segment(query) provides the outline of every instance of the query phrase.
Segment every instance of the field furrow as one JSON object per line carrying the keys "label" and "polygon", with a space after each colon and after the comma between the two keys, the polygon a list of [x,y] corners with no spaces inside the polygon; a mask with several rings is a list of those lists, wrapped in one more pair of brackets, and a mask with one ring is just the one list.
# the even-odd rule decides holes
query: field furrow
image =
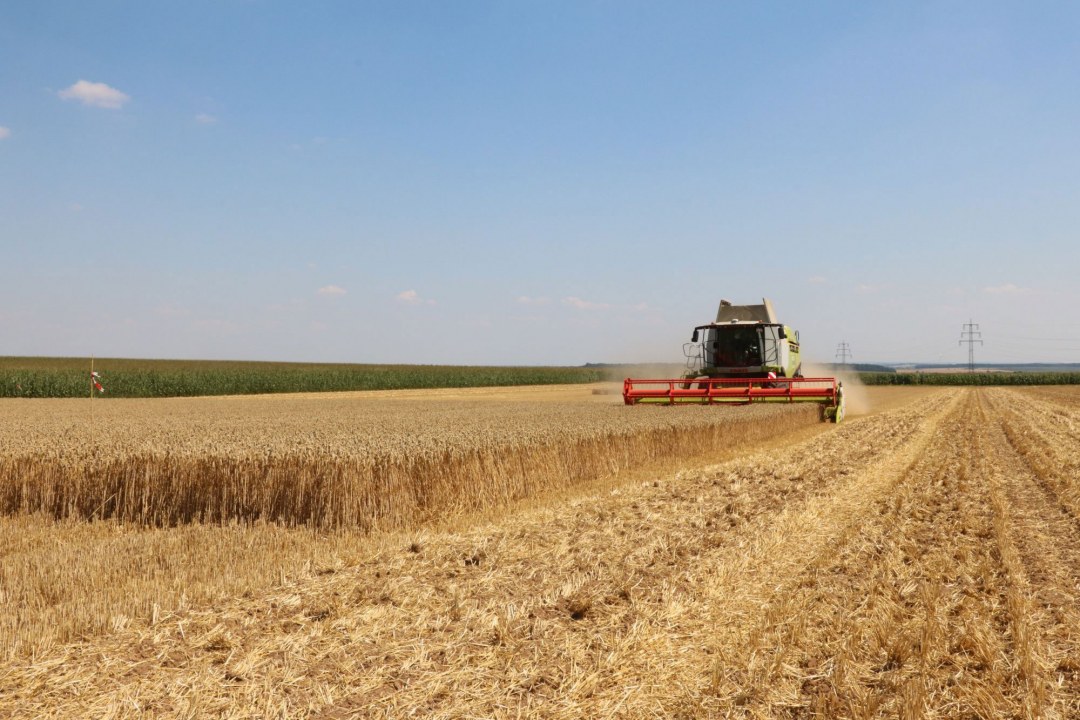
{"label": "field furrow", "polygon": [[1055,401],[1042,399],[1039,395],[1012,390],[994,389],[989,395],[999,416],[1003,419],[1001,427],[1009,444],[1023,457],[1034,472],[1039,482],[1076,521],[1080,524],[1080,453],[1075,452],[1080,442],[1080,405],[1072,408]]}
{"label": "field furrow", "polygon": [[885,495],[867,497],[870,513],[833,553],[781,581],[761,623],[752,624],[718,666],[729,694],[749,717],[926,717],[942,713],[978,717],[1041,717],[1049,681],[1039,654],[1041,647],[1027,598],[1028,582],[1006,529],[1010,523],[996,479],[980,459],[981,411],[975,395],[968,393],[963,405],[934,428],[934,438]]}
{"label": "field furrow", "polygon": [[1032,591],[1026,568],[1018,551],[1015,538],[1019,533],[1011,506],[1005,494],[1003,472],[1010,464],[1010,450],[1001,433],[1001,429],[987,414],[983,400],[983,393],[978,393],[976,412],[968,429],[968,443],[972,468],[985,485],[987,499],[993,514],[993,528],[994,548],[1004,574],[1005,590],[1005,603],[1011,630],[1010,684],[1022,706],[1022,716],[1026,718],[1044,718],[1047,694],[1052,684],[1045,663],[1047,622],[1042,610],[1031,599]]}
{"label": "field furrow", "polygon": [[997,436],[996,441],[988,446],[992,452],[987,463],[998,470],[1012,521],[1009,525],[1022,565],[1029,579],[1031,615],[1042,620],[1045,643],[1042,661],[1043,671],[1048,677],[1045,717],[1080,717],[1080,610],[1080,525],[1055,491],[1055,485],[1044,479],[1025,454],[1017,450],[1006,441],[1006,414],[1000,406],[1010,399],[995,392],[989,395],[989,406],[995,410],[995,422],[988,424],[987,432]]}
{"label": "field furrow", "polygon": [[[939,566],[946,538],[934,530],[960,509],[943,502],[947,480],[955,470],[955,458],[940,438],[960,423],[958,408],[927,429],[933,431],[915,455],[880,493],[867,493],[865,506],[847,516],[856,522],[826,554],[783,578],[761,624],[753,625],[746,641],[732,644],[743,657],[737,665],[726,664],[730,688],[754,717],[873,717],[880,711],[891,717],[909,717],[922,706],[932,680],[932,666],[940,660],[942,632],[939,616],[943,583]],[[747,695],[747,688],[757,689],[757,695]]]}
{"label": "field furrow", "polygon": [[[800,514],[779,519],[757,545],[764,551],[744,555],[737,564],[719,569],[714,594],[717,657],[712,689],[716,695],[712,711],[734,705],[755,718],[805,714],[821,704],[821,639],[812,636],[819,629],[815,613],[833,613],[848,600],[850,604],[864,601],[867,596],[848,587],[839,595],[821,590],[830,585],[829,578],[843,572],[836,559],[860,554],[855,548],[877,548],[895,519],[887,510],[907,507],[901,500],[924,472],[924,465],[942,425],[956,414],[954,402],[946,401],[921,423],[918,434],[908,443],[895,445],[876,462],[806,506]],[[860,557],[853,566],[858,578],[873,580],[872,574],[866,575],[868,557]]]}

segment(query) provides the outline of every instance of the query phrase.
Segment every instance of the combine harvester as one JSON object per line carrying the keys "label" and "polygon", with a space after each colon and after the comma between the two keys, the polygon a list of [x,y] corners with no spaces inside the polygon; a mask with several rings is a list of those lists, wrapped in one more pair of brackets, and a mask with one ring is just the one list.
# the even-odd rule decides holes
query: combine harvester
{"label": "combine harvester", "polygon": [[688,371],[680,379],[625,379],[623,392],[624,402],[628,405],[643,403],[676,405],[683,404],[746,404],[762,402],[812,402],[822,404],[824,419],[841,422],[845,408],[842,384],[835,378],[807,378],[802,375],[798,332],[778,322],[768,298],[760,305],[733,305],[725,299],[721,301],[715,322],[695,327],[690,343],[684,345]]}

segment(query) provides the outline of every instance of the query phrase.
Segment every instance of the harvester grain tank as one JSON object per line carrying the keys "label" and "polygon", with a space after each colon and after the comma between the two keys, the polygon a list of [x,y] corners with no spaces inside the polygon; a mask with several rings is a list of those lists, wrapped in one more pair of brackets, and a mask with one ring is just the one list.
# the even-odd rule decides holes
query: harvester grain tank
{"label": "harvester grain tank", "polygon": [[688,367],[682,378],[673,379],[625,379],[623,396],[626,404],[652,403],[667,404],[745,404],[761,402],[814,402],[823,405],[825,418],[838,422],[844,418],[844,400],[842,384],[835,378],[807,378],[802,375],[801,350],[798,332],[779,322],[770,301],[765,297],[760,305],[734,305],[726,300],[721,301],[715,321],[694,328],[690,343],[683,345]]}

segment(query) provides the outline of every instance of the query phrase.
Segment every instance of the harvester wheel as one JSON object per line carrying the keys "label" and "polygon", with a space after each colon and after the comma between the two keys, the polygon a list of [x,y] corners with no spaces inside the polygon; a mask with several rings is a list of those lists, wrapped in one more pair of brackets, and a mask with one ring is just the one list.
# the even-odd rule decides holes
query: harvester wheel
{"label": "harvester wheel", "polygon": [[841,422],[844,418],[846,409],[846,405],[842,385],[837,382],[837,388],[835,404],[824,407],[824,419],[837,423]]}
{"label": "harvester wheel", "polygon": [[844,418],[846,407],[846,403],[842,385],[838,383],[837,394],[837,402],[834,417],[834,422],[837,423],[841,422]]}

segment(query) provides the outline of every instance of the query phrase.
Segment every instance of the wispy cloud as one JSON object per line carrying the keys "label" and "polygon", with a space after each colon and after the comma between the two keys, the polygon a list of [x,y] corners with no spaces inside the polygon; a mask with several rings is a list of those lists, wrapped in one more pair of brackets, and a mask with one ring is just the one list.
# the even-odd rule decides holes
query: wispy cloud
{"label": "wispy cloud", "polygon": [[855,292],[862,294],[868,294],[875,293],[881,290],[882,286],[873,284],[861,283],[855,287]]}
{"label": "wispy cloud", "polygon": [[582,310],[600,310],[609,309],[613,306],[607,303],[602,303],[589,301],[573,296],[563,298],[562,303],[567,306]]}
{"label": "wispy cloud", "polygon": [[329,285],[319,288],[316,292],[317,295],[330,297],[337,296],[343,296],[348,292],[343,288],[336,285]]}
{"label": "wispy cloud", "polygon": [[6,139],[11,136],[11,131],[8,127],[0,126],[0,140]]}
{"label": "wispy cloud", "polygon": [[546,297],[540,297],[520,296],[515,300],[519,304],[531,306],[541,306],[550,304],[550,299]]}
{"label": "wispy cloud", "polygon": [[69,87],[58,92],[59,97],[66,100],[77,100],[88,106],[98,107],[110,109],[119,109],[130,100],[130,96],[104,83],[97,83],[84,80],[80,80]]}
{"label": "wispy cloud", "polygon": [[205,113],[200,113],[194,116],[195,122],[201,125],[211,125],[218,122],[218,118],[213,115]]}
{"label": "wispy cloud", "polygon": [[1012,283],[1007,283],[999,286],[995,286],[985,287],[982,291],[988,294],[999,295],[1020,295],[1029,293],[1031,289],[1020,287]]}
{"label": "wispy cloud", "polygon": [[572,308],[583,311],[615,311],[623,313],[627,312],[640,313],[648,312],[652,309],[646,302],[640,302],[632,304],[616,304],[586,300],[576,296],[568,296],[561,299],[561,304],[566,307]]}
{"label": "wispy cloud", "polygon": [[395,298],[398,302],[409,305],[427,305],[432,306],[437,304],[434,300],[422,298],[416,291],[411,289],[399,293]]}
{"label": "wispy cloud", "polygon": [[808,278],[807,282],[811,284],[820,285],[827,284],[828,281],[827,278],[821,275],[815,275]]}

